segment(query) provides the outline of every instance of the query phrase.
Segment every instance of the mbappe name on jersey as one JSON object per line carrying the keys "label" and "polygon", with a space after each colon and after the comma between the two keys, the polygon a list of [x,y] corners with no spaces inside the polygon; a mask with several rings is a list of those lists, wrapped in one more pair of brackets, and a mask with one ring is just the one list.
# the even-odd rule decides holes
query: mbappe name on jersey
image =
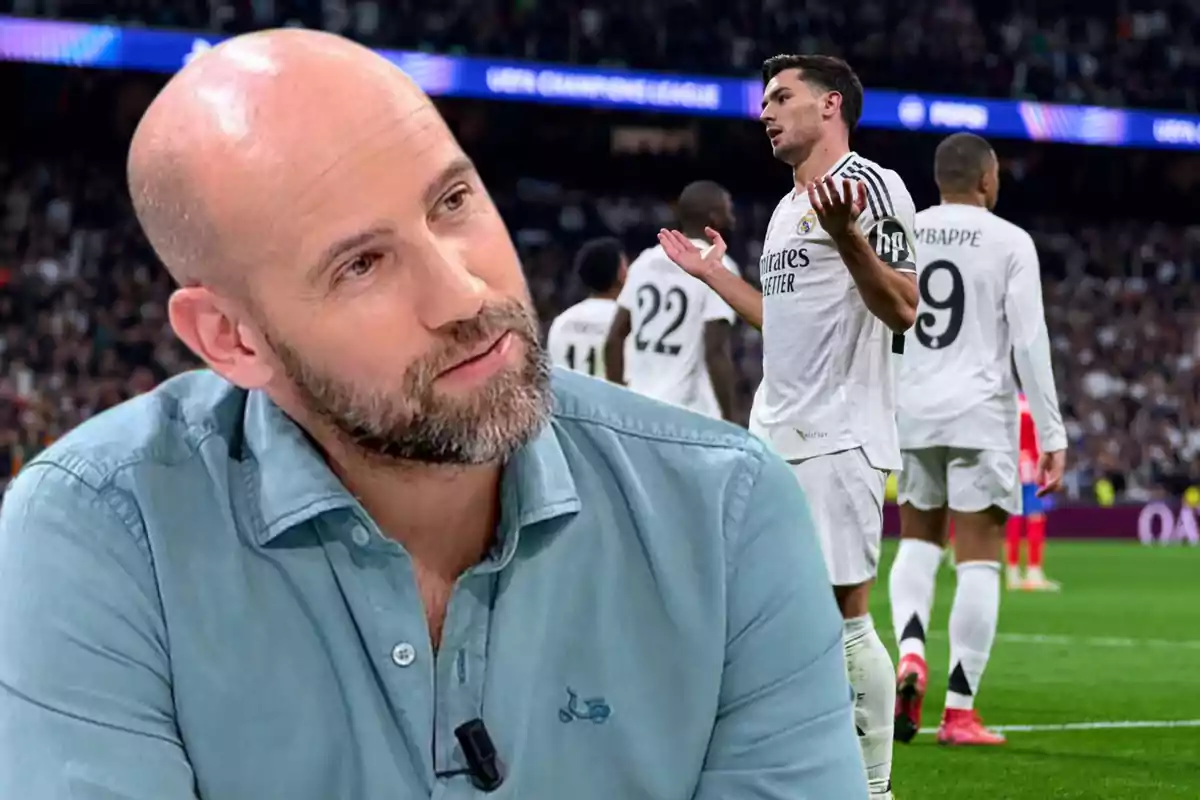
{"label": "mbappe name on jersey", "polygon": [[776,252],[763,254],[759,263],[760,278],[763,296],[795,292],[795,270],[808,267],[811,261],[806,247],[790,248]]}
{"label": "mbappe name on jersey", "polygon": [[982,231],[978,229],[940,228],[919,228],[914,231],[914,235],[918,243],[939,246],[966,246],[977,248],[981,246]]}

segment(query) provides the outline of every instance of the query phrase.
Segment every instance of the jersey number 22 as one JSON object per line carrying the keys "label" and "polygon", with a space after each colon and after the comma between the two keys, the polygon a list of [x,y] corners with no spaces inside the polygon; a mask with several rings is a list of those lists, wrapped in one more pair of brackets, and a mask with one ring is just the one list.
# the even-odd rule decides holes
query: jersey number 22
{"label": "jersey number 22", "polygon": [[[644,351],[649,348],[656,353],[674,356],[679,354],[682,346],[678,343],[669,342],[668,337],[680,328],[686,317],[688,309],[688,299],[683,290],[677,287],[672,287],[663,295],[657,287],[652,284],[647,284],[640,287],[637,291],[638,310],[644,314],[634,334],[635,347],[639,351]],[[646,328],[660,312],[666,315],[670,315],[668,324],[656,340],[651,341],[643,335]]]}

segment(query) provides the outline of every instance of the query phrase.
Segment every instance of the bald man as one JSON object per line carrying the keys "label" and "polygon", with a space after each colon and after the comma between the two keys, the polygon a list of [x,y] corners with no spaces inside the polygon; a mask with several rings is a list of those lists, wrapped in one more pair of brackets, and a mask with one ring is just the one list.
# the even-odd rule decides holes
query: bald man
{"label": "bald man", "polygon": [[192,61],[158,96],[136,131],[128,162],[131,193],[146,235],[179,283],[168,308],[175,333],[208,364],[86,423],[43,453],[14,482],[0,512],[0,797],[24,800],[357,800],[496,796],[526,800],[866,798],[837,616],[803,498],[786,466],[738,428],[657,404],[602,382],[548,370],[522,272],[506,230],[477,173],[426,96],[388,61],[326,33],[275,31],[235,38]]}

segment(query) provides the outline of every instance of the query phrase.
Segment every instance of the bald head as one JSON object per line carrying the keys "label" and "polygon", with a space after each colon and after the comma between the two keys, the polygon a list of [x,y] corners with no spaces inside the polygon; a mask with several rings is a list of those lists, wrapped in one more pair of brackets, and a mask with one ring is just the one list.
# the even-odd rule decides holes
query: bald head
{"label": "bald head", "polygon": [[242,277],[250,267],[240,244],[252,240],[272,207],[269,192],[282,190],[295,159],[316,157],[313,146],[305,146],[305,134],[331,117],[344,117],[343,105],[366,100],[402,104],[408,111],[429,106],[429,100],[416,84],[390,62],[358,44],[331,34],[297,29],[258,32],[233,38],[197,57],[171,79],[149,107],[134,133],[126,171],[134,210],[149,242],[180,285],[225,285]]}
{"label": "bald head", "polygon": [[726,231],[731,221],[731,203],[729,194],[725,188],[716,182],[705,180],[700,180],[688,184],[681,192],[678,200],[677,212],[683,233],[693,237],[704,237],[704,227],[710,226]]}
{"label": "bald head", "polygon": [[130,149],[129,182],[137,214],[155,250],[184,286],[171,294],[168,310],[174,332],[216,372],[243,389],[261,390],[318,440],[326,452],[431,464],[483,464],[502,461],[541,427],[549,397],[536,320],[521,265],[507,229],[475,168],[428,97],[394,65],[363,47],[332,35],[301,30],[279,30],[236,37],[197,57],[167,85],[142,118]]}

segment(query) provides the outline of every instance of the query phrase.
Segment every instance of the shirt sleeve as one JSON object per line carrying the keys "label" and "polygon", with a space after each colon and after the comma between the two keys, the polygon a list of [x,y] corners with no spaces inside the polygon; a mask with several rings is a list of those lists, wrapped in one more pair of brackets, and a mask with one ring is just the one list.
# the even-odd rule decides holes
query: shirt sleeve
{"label": "shirt sleeve", "polygon": [[50,463],[29,466],[11,485],[0,511],[0,743],[0,797],[27,800],[196,800],[195,779],[175,725],[165,629],[148,547],[136,511],[119,494],[102,495],[72,474]]}
{"label": "shirt sleeve", "polygon": [[1009,267],[1009,283],[1004,302],[1004,310],[1012,339],[1015,366],[1034,421],[1041,450],[1045,453],[1065,449],[1067,442],[1054,379],[1049,339],[1044,313],[1038,256],[1032,239],[1025,233],[1015,244]]}
{"label": "shirt sleeve", "polygon": [[[704,290],[704,299],[702,313],[703,322],[718,321],[724,320],[733,323],[737,320],[737,315],[733,308],[715,291],[705,285]],[[725,268],[733,274],[741,276],[735,262],[726,257],[723,261]]]}
{"label": "shirt sleeve", "polygon": [[863,173],[855,178],[866,186],[867,204],[859,219],[863,231],[875,252],[882,261],[898,271],[916,274],[916,252],[913,231],[915,227],[915,205],[903,182],[897,178],[893,178],[894,173],[881,174],[879,170],[867,167]]}
{"label": "shirt sleeve", "polygon": [[868,789],[852,717],[851,693],[843,654],[842,627],[804,496],[785,462],[767,453],[757,480],[744,499],[744,516],[730,533],[727,591],[727,644],[717,719],[694,800],[753,798],[757,800],[866,800]]}

